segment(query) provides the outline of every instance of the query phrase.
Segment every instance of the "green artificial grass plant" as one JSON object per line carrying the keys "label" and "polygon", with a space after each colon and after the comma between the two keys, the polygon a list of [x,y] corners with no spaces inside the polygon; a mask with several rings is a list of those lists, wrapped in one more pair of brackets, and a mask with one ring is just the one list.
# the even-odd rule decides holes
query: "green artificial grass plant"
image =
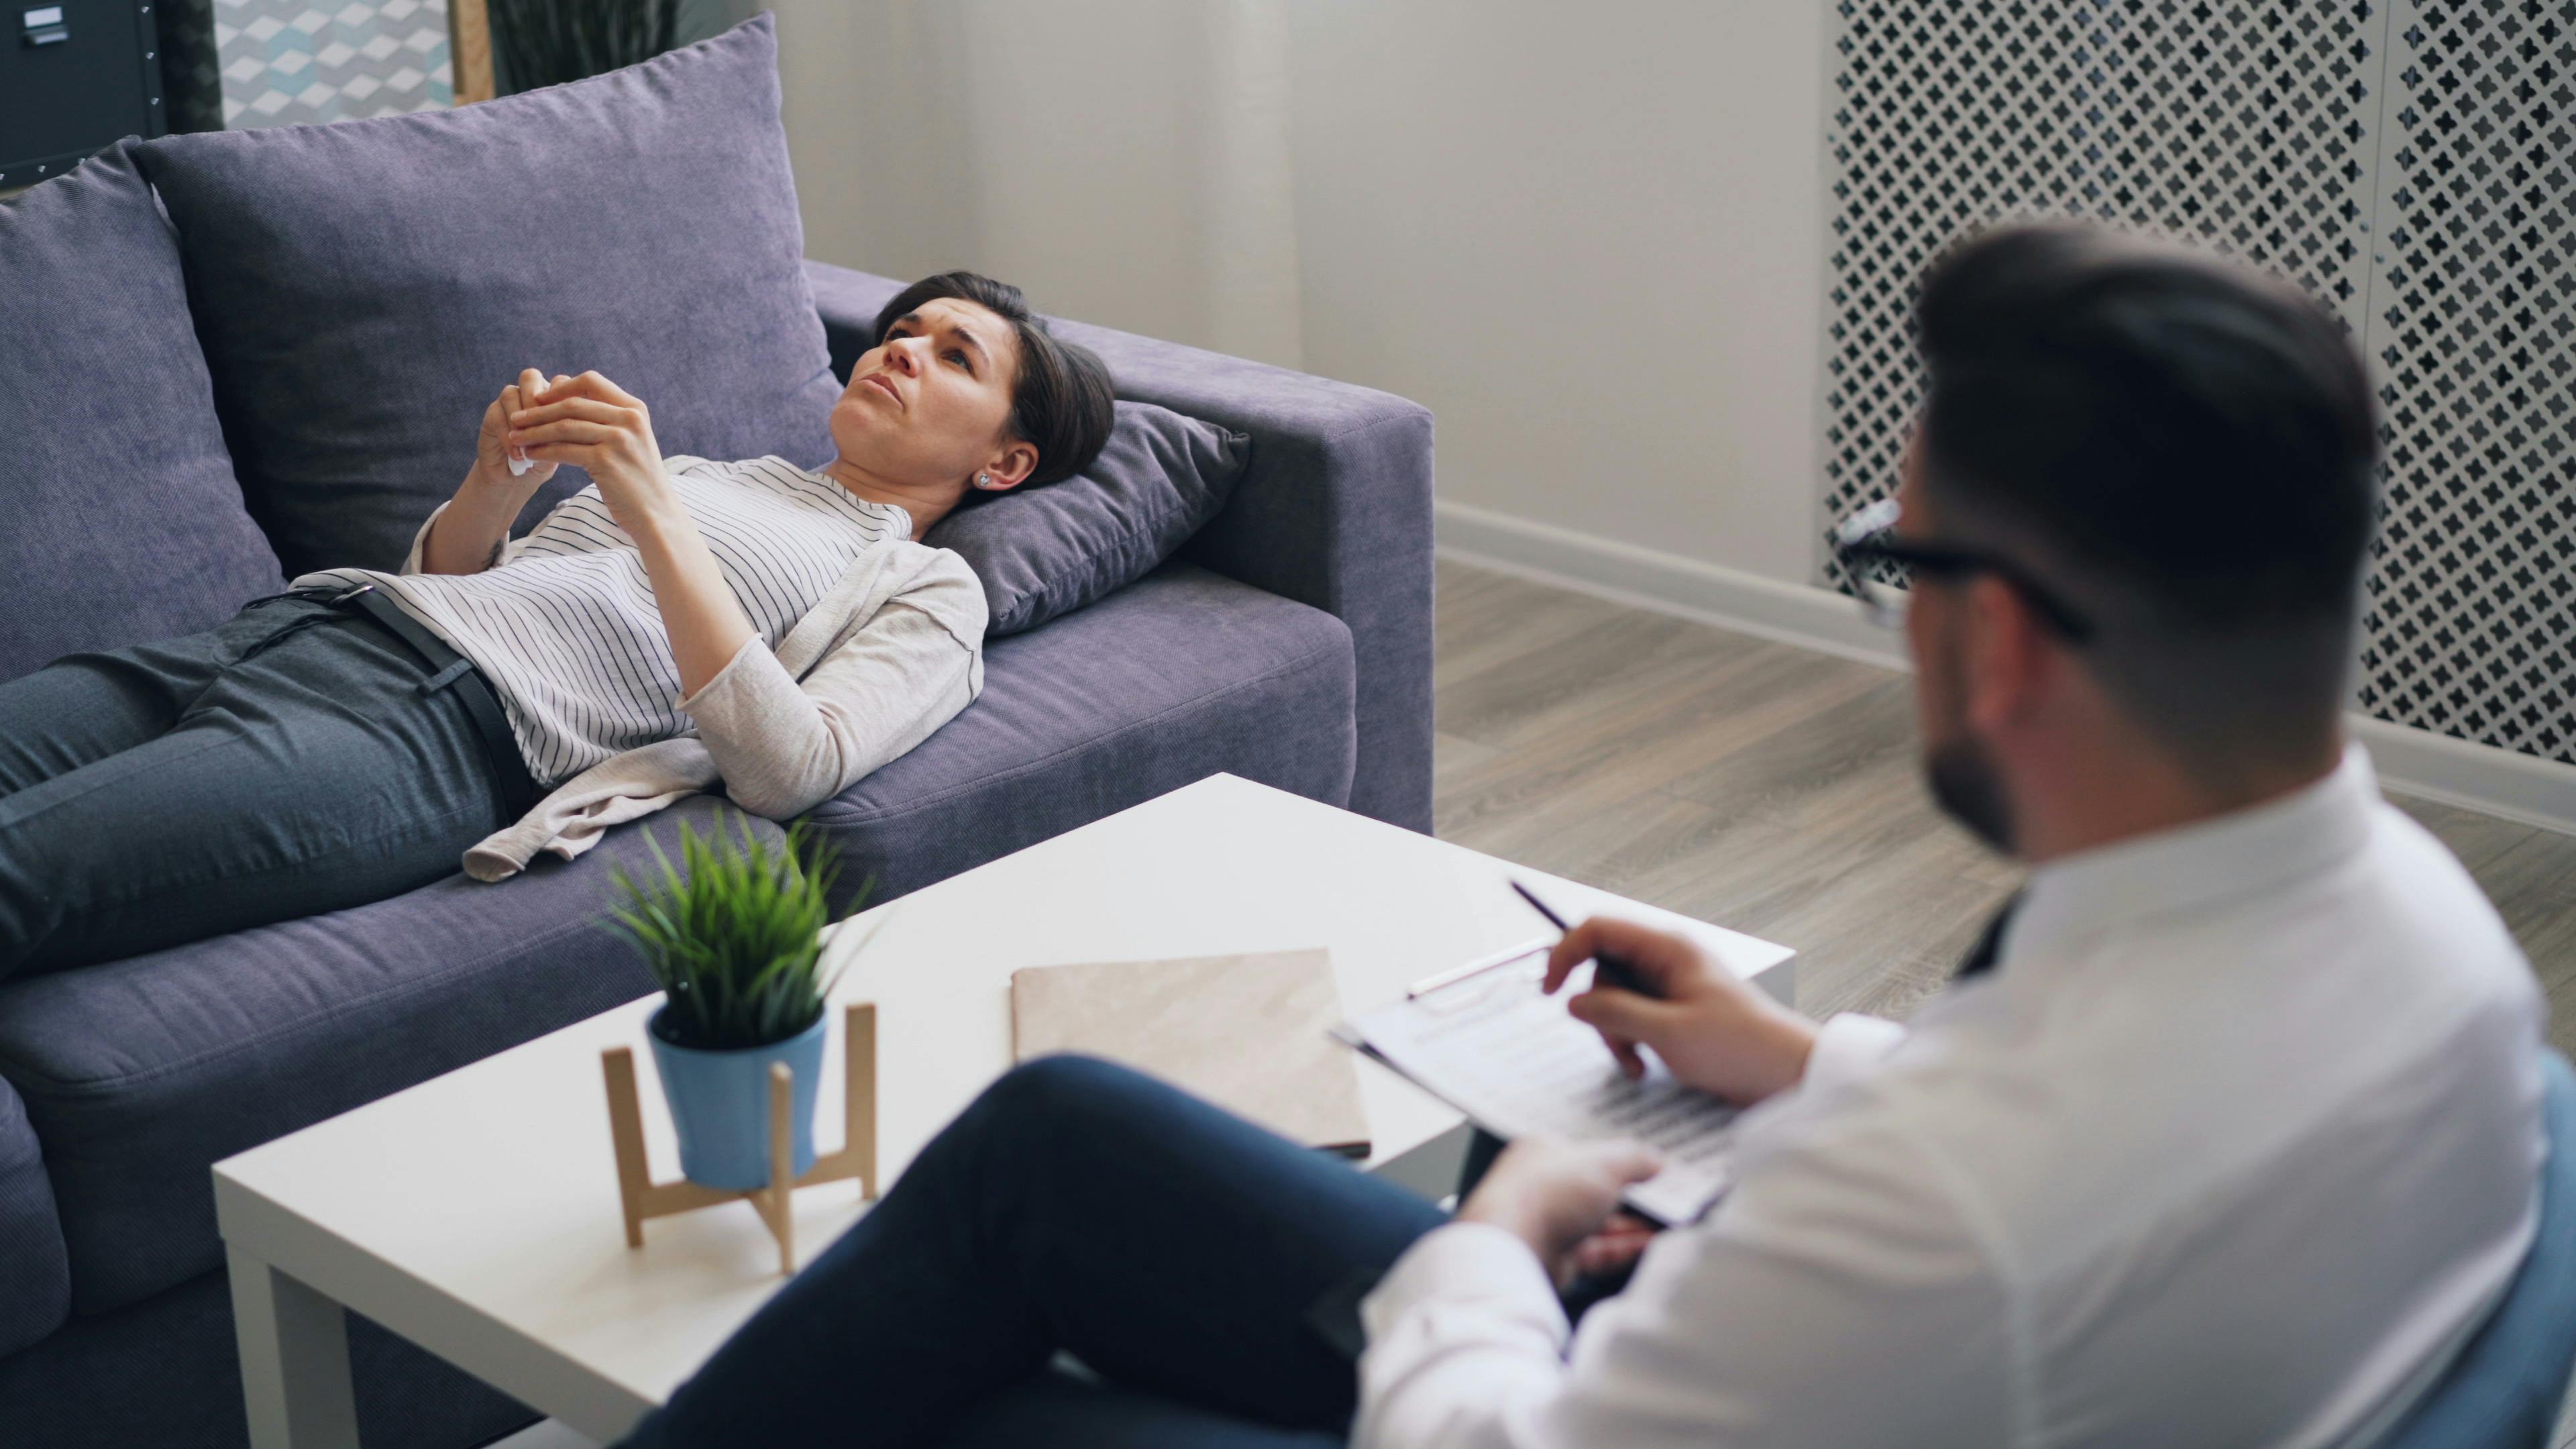
{"label": "green artificial grass plant", "polygon": [[774,847],[754,834],[747,818],[736,814],[740,843],[722,825],[703,839],[684,821],[677,866],[647,834],[659,871],[640,883],[619,866],[612,877],[626,901],[611,913],[616,926],[636,944],[669,1002],[661,1033],[672,1045],[699,1050],[733,1050],[769,1045],[798,1035],[821,1018],[834,980],[822,975],[819,931],[831,920],[827,894],[838,870],[803,821],[789,827],[784,845]]}

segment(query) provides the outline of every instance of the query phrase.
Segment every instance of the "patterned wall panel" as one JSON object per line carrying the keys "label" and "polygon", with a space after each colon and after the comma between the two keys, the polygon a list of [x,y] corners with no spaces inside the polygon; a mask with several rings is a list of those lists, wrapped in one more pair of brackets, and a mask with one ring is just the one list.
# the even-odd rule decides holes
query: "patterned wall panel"
{"label": "patterned wall panel", "polygon": [[2388,122],[2369,298],[2368,349],[2382,370],[2388,472],[2382,530],[2371,579],[2361,705],[2398,723],[2576,763],[2576,563],[2576,115],[2576,4],[2568,0],[2403,0],[2393,18],[2386,100]]}
{"label": "patterned wall panel", "polygon": [[222,129],[223,84],[213,0],[160,0],[153,8],[158,17],[168,127],[171,132],[197,132]]}
{"label": "patterned wall panel", "polygon": [[221,120],[225,126],[239,128],[395,114],[449,106],[453,96],[446,0],[344,0],[325,11],[334,0],[210,0],[215,61],[221,80]]}
{"label": "patterned wall panel", "polygon": [[2363,4],[2202,3],[2198,0],[1841,0],[1829,113],[1831,289],[1825,404],[1827,522],[1891,489],[1907,426],[1922,397],[1910,316],[1924,265],[1965,230],[2001,219],[2065,213],[2204,237],[2235,254],[2281,270],[2340,305],[2355,325],[2368,269],[2357,228],[2369,217],[2368,166],[2379,116],[2378,0]]}
{"label": "patterned wall panel", "polygon": [[2241,0],[1840,0],[1828,128],[1832,197],[1824,514],[1830,520],[1887,491],[1921,389],[1909,317],[1922,268],[1965,229],[2004,218],[2066,213],[2192,236],[2290,276],[2336,307],[2381,374],[2390,466],[2372,574],[2361,704],[2376,715],[2471,740],[2576,762],[2569,728],[2571,463],[2576,463],[2576,264],[2570,261],[2570,89],[2576,78],[2576,0]]}

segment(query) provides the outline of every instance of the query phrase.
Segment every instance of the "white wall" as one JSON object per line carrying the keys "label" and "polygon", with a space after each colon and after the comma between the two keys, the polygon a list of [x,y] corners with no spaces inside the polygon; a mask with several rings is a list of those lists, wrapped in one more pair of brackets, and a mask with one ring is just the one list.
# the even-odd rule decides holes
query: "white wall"
{"label": "white wall", "polygon": [[1443,498],[1790,581],[1808,579],[1817,465],[1813,406],[1823,292],[1820,152],[1823,6],[1810,0],[1624,0],[1586,7],[1543,0],[1324,0],[1294,11],[1299,235],[1309,369],[1413,396],[1436,411]]}
{"label": "white wall", "polygon": [[1045,309],[1383,387],[1426,403],[1438,417],[1442,499],[1794,582],[1809,577],[1818,464],[1814,408],[1823,289],[1821,126],[1825,8],[1811,0],[1620,0],[1593,6],[1511,0],[779,0],[789,128],[813,255],[897,276],[968,264],[1020,282]]}
{"label": "white wall", "polygon": [[1044,310],[1295,366],[1300,362],[1287,112],[1286,46],[1277,0],[1240,4],[1180,0],[779,0],[785,108],[811,256],[901,277],[964,265],[1019,283]]}

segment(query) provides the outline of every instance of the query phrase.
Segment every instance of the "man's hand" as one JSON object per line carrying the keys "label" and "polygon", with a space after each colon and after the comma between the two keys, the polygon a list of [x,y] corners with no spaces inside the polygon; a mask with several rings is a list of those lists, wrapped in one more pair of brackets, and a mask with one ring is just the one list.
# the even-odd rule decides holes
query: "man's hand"
{"label": "man's hand", "polygon": [[[550,384],[536,369],[524,369],[517,382],[504,388],[483,416],[477,447],[476,476],[480,481],[497,486],[506,486],[532,492],[552,475],[555,464],[538,462],[523,475],[512,475],[508,467],[510,416],[542,402]],[[571,380],[558,374],[552,381],[556,386]]]}
{"label": "man's hand", "polygon": [[618,524],[632,535],[640,534],[649,516],[676,506],[645,404],[594,370],[573,378],[559,379],[544,392],[545,401],[511,410],[504,445],[522,449],[527,457],[545,464],[569,463],[586,470]]}
{"label": "man's hand", "polygon": [[1597,984],[1569,1002],[1570,1014],[1599,1030],[1621,1067],[1633,1079],[1645,1071],[1639,1046],[1651,1047],[1680,1081],[1729,1101],[1750,1105],[1798,1082],[1815,1038],[1815,1024],[1738,978],[1689,939],[1627,921],[1596,916],[1567,933],[1551,952],[1543,987],[1553,994],[1576,966],[1599,953],[1611,954],[1632,970],[1653,995],[1642,995]]}
{"label": "man's hand", "polygon": [[1651,1235],[1643,1223],[1618,1212],[1622,1190],[1661,1171],[1662,1159],[1652,1148],[1634,1142],[1576,1143],[1545,1139],[1524,1139],[1505,1149],[1457,1213],[1458,1220],[1487,1223],[1507,1230],[1525,1242],[1561,1288],[1577,1274],[1605,1272],[1635,1258]]}

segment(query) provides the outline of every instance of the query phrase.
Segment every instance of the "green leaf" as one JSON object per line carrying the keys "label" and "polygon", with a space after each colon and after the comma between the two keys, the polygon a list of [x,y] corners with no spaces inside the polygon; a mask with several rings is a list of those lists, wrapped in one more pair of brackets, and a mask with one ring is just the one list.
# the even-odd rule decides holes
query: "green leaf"
{"label": "green leaf", "polygon": [[[647,827],[647,845],[656,866],[640,880],[621,867],[611,868],[611,885],[618,898],[601,922],[629,939],[670,1002],[670,1036],[679,1045],[716,1051],[766,1045],[795,1036],[819,1020],[839,973],[823,976],[818,932],[831,920],[829,892],[838,872],[833,850],[805,821],[789,826],[783,847],[761,840],[747,816],[732,811],[735,818],[703,836],[681,821],[677,863]],[[873,877],[860,888],[861,903],[874,887]]]}

